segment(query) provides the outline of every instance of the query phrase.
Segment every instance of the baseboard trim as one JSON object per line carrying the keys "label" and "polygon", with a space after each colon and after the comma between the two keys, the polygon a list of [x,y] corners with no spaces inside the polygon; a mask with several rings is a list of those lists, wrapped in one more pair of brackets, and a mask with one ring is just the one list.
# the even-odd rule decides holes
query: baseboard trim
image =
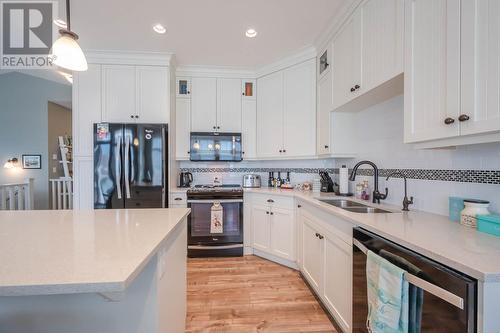
{"label": "baseboard trim", "polygon": [[253,253],[253,254],[260,257],[271,261],[295,270],[298,270],[298,267],[296,263],[292,261],[281,258],[271,254],[266,253],[262,251],[255,249],[254,248]]}

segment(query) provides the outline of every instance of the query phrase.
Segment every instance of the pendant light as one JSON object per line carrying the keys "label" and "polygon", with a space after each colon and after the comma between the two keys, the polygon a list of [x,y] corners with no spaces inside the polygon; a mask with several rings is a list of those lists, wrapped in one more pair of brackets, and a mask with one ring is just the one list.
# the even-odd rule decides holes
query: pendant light
{"label": "pendant light", "polygon": [[58,66],[73,71],[86,71],[88,68],[87,62],[84,53],[77,42],[78,38],[77,34],[71,31],[70,14],[70,0],[66,0],[67,29],[63,29],[59,30],[60,36],[53,45],[52,48],[53,63]]}

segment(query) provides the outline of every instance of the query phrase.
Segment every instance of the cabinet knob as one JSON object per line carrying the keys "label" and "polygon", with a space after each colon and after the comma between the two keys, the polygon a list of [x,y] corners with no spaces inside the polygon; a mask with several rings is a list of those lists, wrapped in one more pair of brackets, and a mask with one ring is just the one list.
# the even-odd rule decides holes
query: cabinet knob
{"label": "cabinet knob", "polygon": [[320,233],[318,237],[321,241],[323,239],[324,237],[324,235],[323,237]]}
{"label": "cabinet knob", "polygon": [[467,121],[471,118],[467,115],[465,114],[463,114],[459,116],[458,119],[461,122]]}
{"label": "cabinet knob", "polygon": [[213,129],[216,129],[216,126],[213,126]]}
{"label": "cabinet knob", "polygon": [[135,115],[135,118],[138,119],[140,117],[137,115]]}
{"label": "cabinet knob", "polygon": [[325,145],[324,148],[327,149],[330,147],[327,145]]}
{"label": "cabinet knob", "polygon": [[354,92],[356,89],[353,87],[351,87],[350,92]]}
{"label": "cabinet knob", "polygon": [[299,205],[296,206],[299,208],[303,207],[299,204]]}
{"label": "cabinet knob", "polygon": [[219,125],[218,127],[217,125],[217,129],[220,129]]}
{"label": "cabinet knob", "polygon": [[182,198],[177,197],[173,200],[178,201],[182,200]]}
{"label": "cabinet knob", "polygon": [[266,211],[266,214],[269,215],[269,213],[270,212]]}
{"label": "cabinet knob", "polygon": [[190,94],[190,91],[187,91],[187,94]]}
{"label": "cabinet knob", "polygon": [[286,151],[287,150],[283,149],[283,153],[286,153]]}
{"label": "cabinet knob", "polygon": [[129,117],[133,119],[134,117],[134,115],[132,115]]}
{"label": "cabinet knob", "polygon": [[280,150],[278,151],[281,153],[284,151]]}
{"label": "cabinet knob", "polygon": [[356,85],[354,86],[355,90],[356,90],[360,89],[360,85]]}
{"label": "cabinet knob", "polygon": [[454,123],[455,121],[456,120],[450,117],[449,117],[445,119],[444,122],[446,125],[449,125]]}
{"label": "cabinet knob", "polygon": [[274,213],[272,212],[270,212],[270,215],[274,215]]}
{"label": "cabinet knob", "polygon": [[267,202],[270,203],[274,203],[274,200],[272,199],[268,199]]}
{"label": "cabinet knob", "polygon": [[243,91],[242,95],[245,96],[245,93]]}

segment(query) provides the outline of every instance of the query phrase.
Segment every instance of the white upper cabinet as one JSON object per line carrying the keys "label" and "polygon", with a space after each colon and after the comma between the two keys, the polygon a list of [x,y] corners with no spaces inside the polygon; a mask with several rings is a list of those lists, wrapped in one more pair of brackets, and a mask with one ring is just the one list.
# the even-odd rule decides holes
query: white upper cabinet
{"label": "white upper cabinet", "polygon": [[362,91],[367,91],[379,85],[403,72],[403,53],[404,19],[404,4],[403,0],[368,0],[362,4],[360,8],[361,18],[362,40]]}
{"label": "white upper cabinet", "polygon": [[315,155],[316,143],[316,83],[316,62],[314,58],[298,65],[286,69],[284,73],[284,114],[283,131],[284,137],[283,152],[285,156],[304,157]]}
{"label": "white upper cabinet", "polygon": [[299,64],[265,76],[258,79],[257,118],[257,157],[264,158],[285,157],[290,158],[314,156],[316,140],[316,92],[315,85],[316,77],[315,73],[316,67],[314,58]]}
{"label": "white upper cabinet", "polygon": [[321,77],[317,84],[318,94],[317,117],[317,144],[316,153],[319,155],[328,155],[331,153],[330,144],[330,138],[331,130],[330,125],[331,123],[330,118],[330,114],[332,110],[332,77],[331,72],[329,72]]}
{"label": "white upper cabinet", "polygon": [[333,42],[333,55],[332,60],[333,82],[333,106],[336,108],[345,104],[360,94],[360,90],[363,86],[361,81],[362,77],[361,70],[361,14],[357,10],[348,20],[340,32],[335,38]]}
{"label": "white upper cabinet", "polygon": [[242,102],[242,151],[244,159],[255,159],[257,155],[256,147],[257,139],[256,137],[257,133],[257,128],[256,99],[244,99]]}
{"label": "white upper cabinet", "polygon": [[217,90],[218,94],[217,107],[217,132],[241,132],[242,126],[241,127],[242,117],[242,104],[241,83],[241,79],[226,78],[217,79]]}
{"label": "white upper cabinet", "polygon": [[283,72],[279,71],[265,76],[258,79],[257,86],[258,91],[257,108],[257,155],[262,158],[277,157],[282,155],[283,133],[283,89]]}
{"label": "white upper cabinet", "polygon": [[484,133],[500,130],[500,24],[500,0],[468,0],[462,2],[462,53],[461,57],[462,61],[461,83],[462,87],[461,112],[459,118],[461,135],[466,135]]}
{"label": "white upper cabinet", "polygon": [[454,0],[405,0],[405,41],[406,45],[405,64],[404,104],[405,120],[405,142],[409,143],[458,136],[460,132],[458,118],[460,114],[460,1]]}
{"label": "white upper cabinet", "polygon": [[191,132],[212,132],[217,131],[217,78],[192,78],[191,83],[192,87],[191,94]]}
{"label": "white upper cabinet", "polygon": [[109,122],[131,122],[154,123],[168,123],[170,118],[170,109],[169,105],[170,97],[169,80],[170,82],[169,68],[165,66],[144,66],[122,65],[102,65],[102,98],[103,102],[102,115],[102,121]]}
{"label": "white upper cabinet", "polygon": [[137,104],[138,122],[147,123],[169,123],[170,117],[169,109],[170,93],[170,89],[169,84],[170,80],[169,69],[168,67],[153,66],[137,66],[136,70],[137,98],[136,96]]}
{"label": "white upper cabinet", "polygon": [[191,103],[190,99],[186,98],[177,98],[176,101],[175,132],[176,134],[176,160],[185,160],[189,159],[190,145],[190,128],[191,124],[190,120],[191,112]]}
{"label": "white upper cabinet", "polygon": [[106,122],[134,122],[138,116],[136,108],[136,73],[135,66],[113,65],[102,65],[102,84],[103,92],[102,90],[103,105],[102,120]]}
{"label": "white upper cabinet", "polygon": [[101,119],[101,65],[90,64],[87,71],[74,73],[73,96],[73,103],[74,107],[73,114],[73,126],[72,126],[74,142],[73,143],[74,148],[73,152],[74,156],[93,156],[93,124],[102,120]]}

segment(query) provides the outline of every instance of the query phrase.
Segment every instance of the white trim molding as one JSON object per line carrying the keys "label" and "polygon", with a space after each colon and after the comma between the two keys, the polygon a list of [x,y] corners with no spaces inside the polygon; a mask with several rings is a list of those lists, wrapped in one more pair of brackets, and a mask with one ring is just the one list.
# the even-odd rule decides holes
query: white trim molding
{"label": "white trim molding", "polygon": [[126,65],[140,65],[163,66],[170,66],[174,60],[174,53],[150,52],[140,52],[118,51],[86,50],[85,53],[88,63],[101,64]]}

